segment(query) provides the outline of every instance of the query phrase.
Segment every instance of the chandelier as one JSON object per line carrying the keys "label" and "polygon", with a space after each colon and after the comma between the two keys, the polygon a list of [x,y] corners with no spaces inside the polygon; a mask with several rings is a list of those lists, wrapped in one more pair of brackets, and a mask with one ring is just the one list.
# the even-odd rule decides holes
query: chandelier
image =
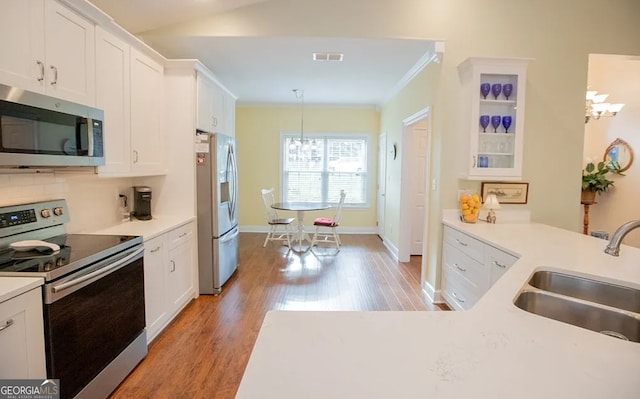
{"label": "chandelier", "polygon": [[308,150],[311,145],[312,150],[316,148],[316,143],[314,138],[310,144],[309,139],[304,137],[304,90],[298,89],[292,89],[293,93],[297,97],[295,98],[300,100],[301,119],[300,120],[300,138],[291,138],[290,141],[289,147],[292,151],[299,147],[304,151]]}
{"label": "chandelier", "polygon": [[608,94],[600,94],[596,91],[587,91],[586,94],[585,119],[585,124],[589,122],[592,119],[599,119],[602,117],[611,117],[616,116],[619,111],[625,106],[621,103],[613,104],[604,101],[608,98]]}

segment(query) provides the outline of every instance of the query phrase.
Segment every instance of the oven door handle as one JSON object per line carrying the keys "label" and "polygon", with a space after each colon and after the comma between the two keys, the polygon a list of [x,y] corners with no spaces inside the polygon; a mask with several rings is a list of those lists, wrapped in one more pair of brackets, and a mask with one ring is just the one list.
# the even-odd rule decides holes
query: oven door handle
{"label": "oven door handle", "polygon": [[52,287],[52,291],[56,293],[77,285],[82,283],[93,278],[104,274],[108,274],[124,266],[132,259],[136,257],[144,251],[144,247],[138,249],[134,252],[127,256],[111,264],[110,265],[94,271],[76,279],[70,280],[66,282]]}

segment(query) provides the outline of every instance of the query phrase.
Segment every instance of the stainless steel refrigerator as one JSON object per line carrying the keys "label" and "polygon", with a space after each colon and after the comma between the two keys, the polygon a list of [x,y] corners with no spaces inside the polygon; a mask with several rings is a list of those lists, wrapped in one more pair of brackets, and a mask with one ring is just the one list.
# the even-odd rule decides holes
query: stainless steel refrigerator
{"label": "stainless steel refrigerator", "polygon": [[210,133],[198,130],[196,134],[197,207],[199,274],[199,294],[220,294],[223,284],[227,281],[238,267],[238,245],[239,239],[238,216],[238,185],[235,139],[226,135]]}

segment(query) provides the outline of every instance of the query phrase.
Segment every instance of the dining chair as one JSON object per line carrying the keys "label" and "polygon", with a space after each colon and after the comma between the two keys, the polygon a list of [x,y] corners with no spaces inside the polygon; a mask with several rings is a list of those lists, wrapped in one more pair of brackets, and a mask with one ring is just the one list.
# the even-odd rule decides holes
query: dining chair
{"label": "dining chair", "polygon": [[[295,219],[296,218],[280,218],[276,210],[271,207],[275,201],[273,193],[275,189],[272,188],[268,189],[261,189],[261,194],[265,209],[265,216],[270,227],[266,238],[263,245],[264,248],[269,241],[286,241],[289,248],[291,248],[291,237],[293,233],[291,226]],[[278,227],[280,226],[284,227],[284,231],[278,233]]]}
{"label": "dining chair", "polygon": [[[312,248],[320,243],[334,243],[339,252],[341,243],[339,235],[336,229],[339,225],[341,217],[343,205],[345,200],[346,194],[344,190],[341,190],[340,195],[340,199],[336,209],[336,212],[333,218],[319,217],[314,220],[314,225],[316,228],[312,238],[310,248]],[[324,228],[331,229],[328,231],[320,231]]]}

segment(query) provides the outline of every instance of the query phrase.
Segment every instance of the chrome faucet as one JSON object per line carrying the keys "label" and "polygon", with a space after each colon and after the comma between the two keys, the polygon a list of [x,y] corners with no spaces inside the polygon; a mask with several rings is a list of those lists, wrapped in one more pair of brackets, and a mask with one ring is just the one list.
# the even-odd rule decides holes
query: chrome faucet
{"label": "chrome faucet", "polygon": [[618,256],[619,254],[620,245],[622,240],[630,231],[640,227],[640,220],[634,220],[623,224],[615,231],[604,252],[610,255],[614,256]]}

